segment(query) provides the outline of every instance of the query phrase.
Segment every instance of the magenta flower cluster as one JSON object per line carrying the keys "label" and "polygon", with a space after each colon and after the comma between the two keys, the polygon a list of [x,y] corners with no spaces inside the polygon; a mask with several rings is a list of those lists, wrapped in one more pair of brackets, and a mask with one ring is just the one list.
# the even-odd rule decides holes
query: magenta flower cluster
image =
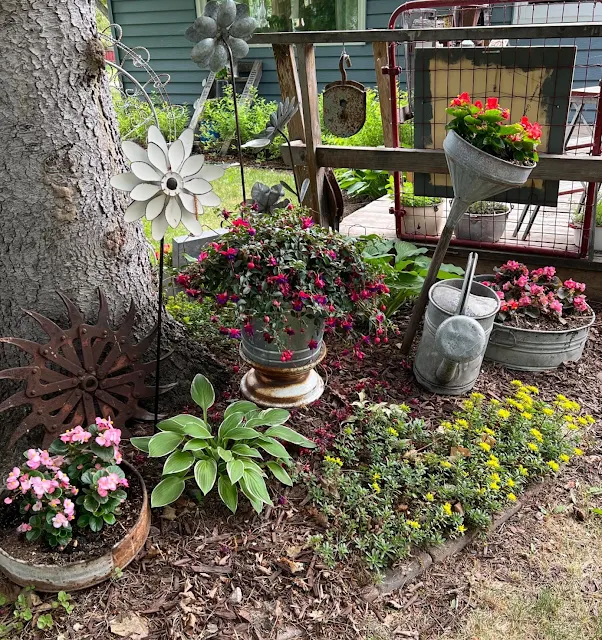
{"label": "magenta flower cluster", "polygon": [[99,531],[104,524],[112,524],[116,521],[115,514],[128,495],[122,490],[128,487],[128,481],[119,465],[122,459],[119,449],[122,432],[114,427],[110,419],[97,418],[96,423],[86,430],[79,426],[65,432],[46,450],[32,448],[24,452],[25,462],[21,467],[14,467],[7,477],[6,485],[9,495],[3,499],[6,505],[18,504],[20,515],[26,519],[17,528],[17,532],[26,534],[27,540],[34,541],[41,538],[53,547],[65,548],[72,539],[77,516],[77,527]]}

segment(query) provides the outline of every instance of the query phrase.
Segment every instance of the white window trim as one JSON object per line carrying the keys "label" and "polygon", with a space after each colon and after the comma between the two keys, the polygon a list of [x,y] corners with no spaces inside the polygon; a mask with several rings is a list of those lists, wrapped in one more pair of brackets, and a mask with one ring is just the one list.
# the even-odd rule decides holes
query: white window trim
{"label": "white window trim", "polygon": [[[359,4],[358,11],[358,30],[366,30],[367,14],[367,4],[368,0],[358,0]],[[202,15],[207,0],[195,0],[196,16],[198,17]],[[318,47],[337,47],[341,48],[341,43],[321,43],[321,44],[314,45]],[[266,49],[270,47],[270,45],[256,44],[249,44],[250,48],[259,49],[257,48]],[[354,42],[345,45],[346,48],[360,46],[364,46],[366,42]]]}

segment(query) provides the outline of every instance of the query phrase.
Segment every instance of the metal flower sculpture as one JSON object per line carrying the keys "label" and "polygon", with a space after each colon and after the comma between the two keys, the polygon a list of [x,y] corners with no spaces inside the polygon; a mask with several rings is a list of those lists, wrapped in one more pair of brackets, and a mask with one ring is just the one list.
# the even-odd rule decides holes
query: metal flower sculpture
{"label": "metal flower sculpture", "polygon": [[242,146],[245,148],[254,148],[258,150],[263,149],[273,142],[274,138],[278,135],[282,135],[288,143],[289,141],[288,137],[283,131],[292,118],[297,112],[299,107],[295,97],[287,98],[283,102],[279,102],[276,112],[271,114],[266,128],[253,139]]}
{"label": "metal flower sculpture", "polygon": [[276,210],[286,208],[290,202],[288,199],[280,200],[284,195],[284,189],[282,184],[278,184],[271,187],[257,181],[253,186],[251,191],[252,203],[257,212],[262,213],[272,213]]}
{"label": "metal flower sculpture", "polygon": [[131,165],[131,171],[113,176],[110,184],[115,188],[129,193],[133,201],[125,212],[125,221],[132,222],[146,216],[152,223],[152,237],[158,241],[163,238],[169,225],[175,229],[181,222],[191,234],[201,235],[202,228],[197,218],[205,206],[219,206],[221,200],[213,191],[210,182],[223,177],[224,167],[206,164],[203,155],[191,155],[194,133],[192,129],[187,128],[176,141],[168,145],[159,128],[154,125],[148,129],[148,145],[146,150],[132,141],[123,142],[123,150]]}
{"label": "metal flower sculpture", "polygon": [[[210,0],[206,5],[202,16],[196,19],[192,26],[188,28],[185,34],[190,41],[196,43],[192,50],[191,58],[200,68],[207,68],[216,73],[227,66],[230,61],[232,65],[249,53],[249,47],[246,41],[251,37],[257,25],[256,20],[249,15],[249,7],[245,4],[238,4],[232,0],[221,2]],[[229,51],[231,52],[231,61]]]}

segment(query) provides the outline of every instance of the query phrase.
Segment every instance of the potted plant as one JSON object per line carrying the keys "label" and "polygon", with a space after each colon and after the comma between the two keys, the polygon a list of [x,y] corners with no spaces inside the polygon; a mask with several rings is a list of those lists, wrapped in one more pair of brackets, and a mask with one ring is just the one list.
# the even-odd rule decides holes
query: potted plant
{"label": "potted plant", "polygon": [[[347,335],[353,335],[354,321],[359,318],[365,323],[365,333],[372,332],[376,343],[386,338],[386,320],[382,310],[382,295],[388,293],[383,274],[362,259],[362,249],[356,241],[316,225],[304,209],[288,205],[286,209],[260,214],[247,207],[243,207],[241,216],[231,221],[231,230],[219,241],[206,246],[196,262],[190,264],[176,279],[193,297],[212,295],[219,305],[234,304],[238,326],[221,329],[223,333],[241,339],[241,356],[253,367],[242,380],[241,386],[244,396],[262,406],[292,407],[310,403],[319,397],[323,390],[323,381],[313,369],[325,354],[323,335],[340,327]],[[371,339],[365,335],[353,348],[361,356],[361,344]]]}
{"label": "potted plant", "polygon": [[7,479],[0,522],[0,570],[22,587],[32,585],[38,590],[51,592],[70,591],[89,587],[110,578],[116,568],[122,569],[131,562],[144,545],[150,529],[150,512],[144,483],[139,473],[122,459],[119,449],[121,431],[113,427],[110,419],[97,418],[95,424],[84,430],[80,425],[62,434],[47,450],[31,448],[24,453],[26,460],[22,466],[13,468]]}
{"label": "potted plant", "polygon": [[[573,213],[571,222],[569,226],[574,230],[574,244],[581,248],[584,216],[584,207],[580,206]],[[595,223],[596,227],[594,239],[594,251],[602,251],[602,201],[598,201],[596,205],[596,218]]]}
{"label": "potted plant", "polygon": [[191,386],[192,399],[202,411],[203,419],[190,414],[179,415],[161,422],[157,426],[160,431],[155,436],[131,438],[132,444],[152,457],[167,457],[163,467],[162,478],[152,492],[151,501],[152,507],[161,507],[176,501],[184,491],[187,481],[193,479],[204,496],[216,487],[221,500],[234,514],[237,510],[240,491],[258,513],[272,503],[265,481],[269,473],[281,483],[292,486],[292,481],[286,469],[293,461],[282,441],[312,450],[316,444],[285,425],[290,415],[287,410],[272,408],[261,411],[253,402],[236,400],[225,409],[222,423],[213,431],[208,422],[208,411],[215,401],[214,389],[207,378],[199,374],[194,379]]}
{"label": "potted plant", "polygon": [[504,234],[511,206],[501,202],[483,201],[478,201],[469,206],[468,210],[462,216],[455,230],[456,237],[460,239],[469,240],[480,242],[497,242]]}
{"label": "potted plant", "polygon": [[[446,220],[444,210],[440,210],[441,198],[425,196],[418,196],[414,195],[414,186],[412,182],[404,181],[402,185],[401,198],[401,204],[404,211],[402,217],[403,233],[410,235],[417,235],[436,236],[440,235]],[[393,194],[393,178],[391,177],[389,181],[389,193]]]}
{"label": "potted plant", "polygon": [[563,282],[556,274],[556,270],[552,265],[530,271],[524,264],[513,261],[509,261],[495,270],[495,275],[478,276],[481,283],[492,288],[501,300],[501,304],[488,345],[485,357],[513,369],[538,371],[556,368],[564,362],[579,360],[583,352],[590,328],[595,320],[595,314],[586,301],[585,284],[568,279]]}

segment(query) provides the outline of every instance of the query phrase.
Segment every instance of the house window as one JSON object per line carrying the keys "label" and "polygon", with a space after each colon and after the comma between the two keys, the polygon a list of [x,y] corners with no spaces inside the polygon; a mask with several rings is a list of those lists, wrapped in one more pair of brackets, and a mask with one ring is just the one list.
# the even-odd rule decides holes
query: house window
{"label": "house window", "polygon": [[349,30],[365,29],[366,0],[242,0],[249,5],[251,14],[259,23],[257,32],[306,31]]}

